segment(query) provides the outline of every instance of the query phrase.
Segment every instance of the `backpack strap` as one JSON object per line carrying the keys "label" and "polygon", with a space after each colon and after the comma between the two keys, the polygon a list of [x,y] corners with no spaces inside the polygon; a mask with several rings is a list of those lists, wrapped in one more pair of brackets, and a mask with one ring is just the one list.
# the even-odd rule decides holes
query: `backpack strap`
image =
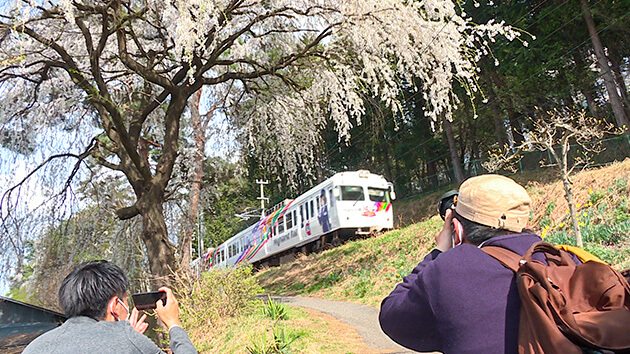
{"label": "backpack strap", "polygon": [[518,271],[522,257],[517,253],[505,248],[497,246],[485,246],[480,249],[489,255],[499,261],[503,265],[516,273]]}
{"label": "backpack strap", "polygon": [[556,245],[557,248],[574,254],[582,263],[586,263],[588,261],[593,261],[601,263],[606,263],[596,256],[585,250],[581,248],[575,246],[560,244],[562,245]]}

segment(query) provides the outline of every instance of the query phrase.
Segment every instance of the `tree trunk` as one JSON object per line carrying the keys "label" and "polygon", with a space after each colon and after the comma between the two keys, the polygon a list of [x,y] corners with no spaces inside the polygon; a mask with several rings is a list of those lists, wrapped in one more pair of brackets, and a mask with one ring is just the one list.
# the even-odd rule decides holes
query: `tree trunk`
{"label": "tree trunk", "polygon": [[384,167],[385,171],[386,179],[390,182],[394,181],[393,180],[392,169],[389,154],[385,144],[379,144],[380,155],[382,159],[382,163]]}
{"label": "tree trunk", "polygon": [[[427,185],[425,186],[428,186],[432,188],[437,188],[438,186],[438,181],[436,161],[435,159],[432,159],[426,162],[426,167]],[[425,152],[426,156],[431,156],[431,155],[427,148]]]}
{"label": "tree trunk", "polygon": [[514,112],[511,108],[507,108],[508,115],[511,131],[512,139],[514,146],[519,146],[523,143],[524,139],[523,133],[521,131],[521,127],[520,120],[518,114]]}
{"label": "tree trunk", "polygon": [[[191,251],[193,231],[194,227],[197,223],[198,213],[198,204],[203,173],[205,152],[205,143],[206,139],[205,132],[205,126],[202,122],[201,116],[199,112],[199,106],[202,90],[200,89],[192,96],[188,106],[191,114],[191,123],[193,127],[193,133],[195,144],[193,174],[193,178],[191,182],[189,214],[189,219],[184,225],[184,235],[180,243],[181,249],[181,254],[180,265],[182,269],[189,270],[192,256]],[[200,253],[204,250],[198,250]],[[201,235],[196,236],[201,238]]]}
{"label": "tree trunk", "polygon": [[628,96],[628,92],[627,87],[625,83],[620,65],[621,57],[616,49],[611,48],[609,51],[609,57],[616,84],[619,88],[621,94],[621,98],[624,105],[626,109],[626,113],[630,112],[630,99]]}
{"label": "tree trunk", "polygon": [[628,119],[617,90],[614,78],[602,45],[593,19],[591,13],[587,0],[580,0],[582,11],[593,46],[602,75],[609,97],[612,108],[615,118],[618,127],[624,127],[628,130]]}
{"label": "tree trunk", "polygon": [[507,135],[505,130],[504,121],[501,116],[497,103],[493,100],[490,104],[491,110],[493,114],[493,119],[497,140],[500,148],[504,148],[508,143]]}
{"label": "tree trunk", "polygon": [[169,277],[178,269],[171,269],[176,264],[175,253],[175,248],[168,239],[168,233],[163,211],[162,200],[148,203],[145,209],[141,212],[143,223],[142,239],[147,249],[148,259],[154,285],[158,286],[170,284],[172,279]]}
{"label": "tree trunk", "polygon": [[[153,174],[145,163],[144,169],[138,173],[137,167],[130,162],[127,154],[119,153],[122,161],[121,168],[134,188],[137,200],[134,205],[117,210],[118,217],[122,220],[130,219],[138,215],[142,215],[143,223],[142,239],[147,249],[147,256],[154,285],[166,285],[171,282],[173,273],[177,271],[179,265],[176,261],[175,247],[169,240],[167,227],[165,222],[163,206],[165,193],[172,174],[178,151],[180,119],[186,106],[187,97],[180,92],[171,94],[171,98],[165,114],[165,131],[163,144],[159,145],[162,149],[162,154],[158,161]],[[120,139],[126,145],[133,145],[133,141]],[[129,151],[138,152],[130,149]]]}
{"label": "tree trunk", "polygon": [[443,115],[442,120],[442,125],[447,138],[451,159],[452,164],[454,172],[455,179],[458,184],[462,183],[464,181],[464,177],[461,160],[458,151],[453,132],[451,123]]}
{"label": "tree trunk", "polygon": [[563,172],[562,175],[563,184],[565,191],[565,197],[568,203],[570,212],[571,220],[573,228],[577,246],[579,247],[583,247],[583,242],[580,228],[577,217],[577,213],[572,193],[572,188],[571,183],[567,174]]}
{"label": "tree trunk", "polygon": [[[590,113],[592,117],[598,117],[598,111],[594,96],[593,82],[589,79],[583,81],[582,88],[580,90],[586,99],[588,108]],[[580,52],[575,51],[573,55],[574,60],[577,72],[580,77],[587,77],[586,71],[586,66]]]}
{"label": "tree trunk", "polygon": [[598,114],[597,105],[594,98],[592,87],[590,85],[586,88],[582,89],[582,92],[586,98],[589,111],[592,117],[598,117]]}
{"label": "tree trunk", "polygon": [[[510,127],[510,131],[513,145],[516,146],[520,145],[523,141],[523,135],[521,132],[520,125],[519,116],[510,105],[511,104],[506,102],[503,107],[506,111],[509,122]],[[495,73],[488,76],[496,88],[498,90],[505,87],[505,84],[503,79],[499,74]],[[499,99],[497,92],[498,91],[494,91],[496,97]]]}

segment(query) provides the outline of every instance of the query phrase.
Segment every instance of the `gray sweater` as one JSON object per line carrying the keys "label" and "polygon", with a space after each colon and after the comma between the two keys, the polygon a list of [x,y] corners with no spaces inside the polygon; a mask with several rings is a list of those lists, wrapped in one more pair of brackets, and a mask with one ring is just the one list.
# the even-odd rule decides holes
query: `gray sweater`
{"label": "gray sweater", "polygon": [[[59,327],[43,334],[30,343],[23,352],[27,354],[52,353],[87,353],[91,354],[104,353],[164,353],[149,338],[135,331],[128,321],[109,322],[105,321],[97,321],[89,317],[78,316],[69,319]],[[180,327],[173,327],[169,332],[172,354],[180,354],[197,353],[185,330]]]}

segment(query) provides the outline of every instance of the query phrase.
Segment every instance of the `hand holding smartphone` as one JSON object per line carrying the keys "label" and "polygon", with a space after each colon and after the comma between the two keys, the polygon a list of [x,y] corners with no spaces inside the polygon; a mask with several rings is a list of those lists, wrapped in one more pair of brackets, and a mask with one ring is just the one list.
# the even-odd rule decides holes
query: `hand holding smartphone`
{"label": "hand holding smartphone", "polygon": [[151,291],[153,292],[136,293],[131,295],[135,306],[139,310],[148,310],[157,308],[157,301],[162,300],[164,305],[166,305],[167,299],[167,295],[165,291]]}

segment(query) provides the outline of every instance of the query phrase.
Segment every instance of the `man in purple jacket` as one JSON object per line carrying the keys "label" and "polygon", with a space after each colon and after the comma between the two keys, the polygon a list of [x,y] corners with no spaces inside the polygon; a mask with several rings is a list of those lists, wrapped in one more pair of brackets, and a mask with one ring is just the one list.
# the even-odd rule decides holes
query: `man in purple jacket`
{"label": "man in purple jacket", "polygon": [[446,353],[517,353],[520,302],[514,273],[479,248],[488,245],[500,246],[514,251],[522,255],[534,243],[542,239],[525,228],[530,215],[530,199],[525,189],[509,178],[497,175],[483,175],[468,179],[461,185],[454,212],[448,209],[442,231],[436,235],[436,248],[382,301],[379,319],[383,331],[399,344],[417,351],[440,351]]}

